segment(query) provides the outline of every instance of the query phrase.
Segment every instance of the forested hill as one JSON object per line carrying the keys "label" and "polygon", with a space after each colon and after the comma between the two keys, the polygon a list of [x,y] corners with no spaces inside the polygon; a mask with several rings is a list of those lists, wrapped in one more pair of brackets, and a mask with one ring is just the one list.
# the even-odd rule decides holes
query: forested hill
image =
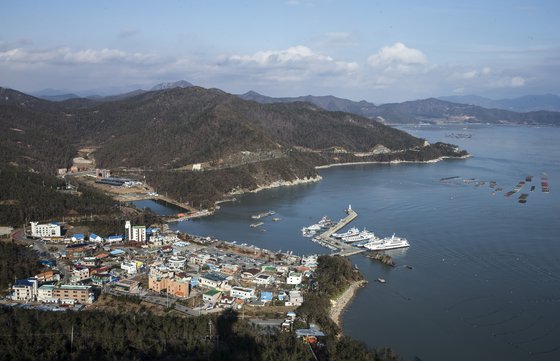
{"label": "forested hill", "polygon": [[[215,201],[232,190],[251,189],[278,181],[290,181],[317,176],[314,166],[340,162],[409,160],[423,161],[445,156],[459,155],[452,147],[426,146],[422,140],[364,117],[344,112],[330,112],[310,103],[261,104],[245,100],[217,89],[206,89],[199,87],[188,87],[157,90],[114,101],[101,101],[73,99],[61,102],[50,102],[8,89],[0,89],[0,128],[5,136],[0,146],[2,153],[0,161],[52,174],[56,168],[67,167],[79,148],[92,145],[98,149],[94,154],[98,166],[119,170],[134,168],[148,172],[146,177],[171,195],[203,201]],[[202,164],[202,172],[192,172],[193,164]]]}
{"label": "forested hill", "polygon": [[547,125],[560,126],[560,112],[548,111],[534,111],[522,113],[499,109],[488,109],[476,105],[466,104],[460,104],[433,98],[397,103],[384,104],[377,107],[376,116],[381,118],[390,123],[413,123],[426,122],[435,123],[439,122],[444,123],[481,123],[504,124]]}
{"label": "forested hill", "polygon": [[[255,101],[263,104],[282,103],[292,103],[302,101],[311,103],[317,106],[330,111],[342,111],[381,121],[387,124],[412,124],[424,122],[431,123],[484,123],[507,124],[549,125],[560,126],[560,114],[554,106],[558,101],[558,97],[552,95],[539,97],[525,97],[509,100],[507,110],[497,102],[483,102],[479,103],[461,100],[461,97],[451,97],[437,99],[433,98],[395,103],[376,105],[363,100],[358,102],[346,99],[328,96],[272,97],[265,96],[253,91],[238,96],[243,99]],[[542,104],[543,109],[530,108],[528,104]],[[545,100],[549,101],[543,104]],[[478,100],[485,98],[473,99]]]}

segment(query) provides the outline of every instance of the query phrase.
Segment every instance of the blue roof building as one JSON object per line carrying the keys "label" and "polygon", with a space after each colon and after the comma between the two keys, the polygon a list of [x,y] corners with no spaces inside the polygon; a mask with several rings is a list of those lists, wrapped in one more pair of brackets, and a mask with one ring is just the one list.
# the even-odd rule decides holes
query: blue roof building
{"label": "blue roof building", "polygon": [[272,301],[272,292],[266,292],[262,291],[260,296],[260,300],[264,302],[268,302]]}

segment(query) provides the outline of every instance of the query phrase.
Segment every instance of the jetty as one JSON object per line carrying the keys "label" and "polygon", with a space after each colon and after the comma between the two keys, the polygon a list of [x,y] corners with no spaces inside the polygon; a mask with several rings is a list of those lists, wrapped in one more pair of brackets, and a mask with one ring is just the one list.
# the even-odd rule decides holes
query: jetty
{"label": "jetty", "polygon": [[359,215],[352,209],[350,204],[347,210],[346,209],[347,216],[318,236],[319,239],[324,243],[336,248],[340,250],[340,251],[332,254],[332,255],[349,256],[361,253],[367,250],[362,248],[357,248],[347,243],[342,242],[333,238],[332,235],[340,230],[346,226],[355,219]]}
{"label": "jetty", "polygon": [[341,229],[343,228],[351,222],[357,217],[357,213],[353,210],[352,209],[350,204],[348,208],[346,211],[347,215],[346,217],[342,219],[337,223],[319,236],[321,238],[326,241],[330,240],[332,235],[333,234],[337,232]]}

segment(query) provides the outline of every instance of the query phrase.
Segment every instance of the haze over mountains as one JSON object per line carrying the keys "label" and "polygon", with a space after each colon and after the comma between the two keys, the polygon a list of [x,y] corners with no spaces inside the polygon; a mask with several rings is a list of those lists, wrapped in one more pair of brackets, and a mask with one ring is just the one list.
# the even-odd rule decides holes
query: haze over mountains
{"label": "haze over mountains", "polygon": [[[340,111],[355,114],[389,124],[450,123],[480,123],[503,124],[548,125],[560,125],[560,96],[551,94],[541,95],[532,95],[511,99],[494,100],[473,95],[463,96],[454,96],[416,100],[399,103],[391,103],[379,105],[366,101],[354,101],[329,95],[323,96],[271,97],[252,91],[238,95],[242,99],[264,104],[307,102],[329,111]],[[46,89],[31,95],[50,101],[63,101],[80,97],[75,92],[67,92],[63,90]],[[127,92],[108,96],[90,95],[81,97],[96,101],[117,101],[143,94],[149,90],[138,89]],[[181,80],[174,82],[165,82],[152,86],[149,91],[154,91],[177,88],[187,88],[195,86],[187,81]],[[83,101],[82,106],[89,106],[87,102]]]}
{"label": "haze over mountains", "polygon": [[495,100],[474,95],[438,97],[441,100],[464,104],[468,104],[477,105],[482,107],[508,110],[518,112],[526,112],[542,110],[555,111],[560,111],[560,96],[552,94],[545,94],[543,95],[529,95],[515,98]]}

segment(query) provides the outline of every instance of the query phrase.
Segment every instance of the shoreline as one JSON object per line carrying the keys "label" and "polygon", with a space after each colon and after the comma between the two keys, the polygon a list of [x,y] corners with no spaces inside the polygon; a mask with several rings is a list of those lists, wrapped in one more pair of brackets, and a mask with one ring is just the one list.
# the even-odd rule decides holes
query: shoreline
{"label": "shoreline", "polygon": [[[267,185],[258,186],[258,187],[252,190],[242,189],[231,191],[227,195],[231,196],[242,195],[248,193],[255,193],[259,192],[263,190],[272,189],[287,186],[291,186],[303,184],[313,183],[322,180],[322,178],[319,174],[315,177],[297,178],[291,181],[279,180],[271,183]],[[223,201],[228,201],[227,199]],[[218,202],[223,202],[222,200]]]}
{"label": "shoreline", "polygon": [[331,308],[329,312],[329,316],[334,323],[340,328],[342,334],[342,315],[345,310],[350,304],[356,295],[358,290],[363,287],[368,283],[365,279],[360,281],[355,281],[349,285],[349,287],[340,295],[334,300],[331,300]]}
{"label": "shoreline", "polygon": [[468,154],[468,155],[458,157],[444,156],[435,159],[424,161],[410,161],[404,160],[382,161],[367,161],[357,162],[337,163],[333,163],[325,165],[317,166],[316,165],[315,169],[326,169],[334,167],[339,167],[357,165],[380,164],[423,164],[436,163],[446,159],[464,159],[469,158],[473,155]]}

